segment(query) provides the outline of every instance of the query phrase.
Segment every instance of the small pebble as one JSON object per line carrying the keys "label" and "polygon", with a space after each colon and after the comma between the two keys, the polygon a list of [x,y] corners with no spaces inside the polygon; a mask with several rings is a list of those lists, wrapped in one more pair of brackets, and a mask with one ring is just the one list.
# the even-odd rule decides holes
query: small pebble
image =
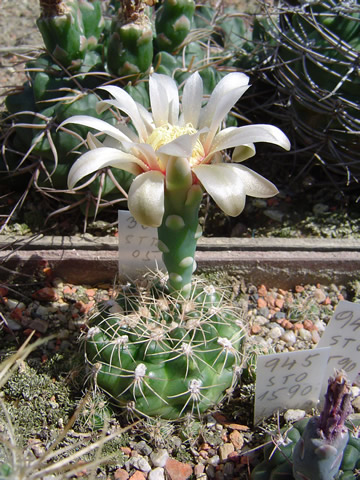
{"label": "small pebble", "polygon": [[160,449],[160,450],[152,452],[150,455],[150,459],[151,461],[153,466],[158,467],[164,467],[169,457],[169,452],[165,449]]}
{"label": "small pebble", "polygon": [[149,480],[164,480],[165,478],[165,473],[164,468],[158,467],[156,467],[156,468],[150,471],[147,478]]}
{"label": "small pebble", "polygon": [[220,461],[225,461],[230,453],[234,452],[234,445],[231,443],[225,443],[222,445],[220,445],[219,450]]}
{"label": "small pebble", "polygon": [[305,417],[306,413],[304,410],[298,409],[288,409],[284,414],[284,418],[287,423],[294,422],[300,420]]}
{"label": "small pebble", "polygon": [[299,334],[300,338],[308,342],[311,342],[312,340],[312,333],[309,331],[303,328],[299,330]]}
{"label": "small pebble", "polygon": [[296,341],[297,339],[295,333],[292,331],[286,331],[281,337],[282,340],[288,345],[293,345]]}
{"label": "small pebble", "polygon": [[320,288],[316,288],[313,293],[315,299],[317,303],[321,304],[322,303],[326,300],[326,296],[325,292],[321,289]]}
{"label": "small pebble", "polygon": [[277,327],[273,327],[269,332],[269,334],[268,334],[271,339],[277,339],[281,337],[284,332],[283,331],[279,326],[275,326]]}
{"label": "small pebble", "polygon": [[7,307],[10,311],[16,308],[23,310],[26,308],[25,304],[15,299],[8,298],[6,302],[6,305]]}

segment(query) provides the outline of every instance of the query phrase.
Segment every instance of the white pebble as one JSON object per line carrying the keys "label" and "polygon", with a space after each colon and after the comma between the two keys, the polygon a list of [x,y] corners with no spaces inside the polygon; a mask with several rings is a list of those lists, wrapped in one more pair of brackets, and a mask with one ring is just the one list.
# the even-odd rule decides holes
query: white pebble
{"label": "white pebble", "polygon": [[296,341],[296,336],[294,332],[292,331],[286,331],[281,337],[282,340],[288,345],[293,345]]}
{"label": "white pebble", "polygon": [[277,339],[281,337],[283,333],[282,329],[281,328],[277,326],[277,327],[272,328],[269,333],[269,337],[273,339]]}
{"label": "white pebble", "polygon": [[309,342],[312,341],[312,333],[304,328],[303,328],[299,330],[299,335],[301,339]]}
{"label": "white pebble", "polygon": [[300,420],[305,417],[306,413],[304,410],[298,409],[288,409],[284,414],[284,418],[287,423],[291,422],[295,422]]}
{"label": "white pebble", "polygon": [[166,449],[159,449],[158,451],[154,452],[151,453],[150,458],[152,463],[154,467],[164,467],[169,457],[169,454]]}
{"label": "white pebble", "polygon": [[326,328],[326,326],[325,322],[319,319],[317,319],[314,323],[314,325],[320,333],[324,332]]}
{"label": "white pebble", "polygon": [[15,299],[8,298],[6,304],[6,305],[9,310],[13,310],[16,308],[20,308],[18,309],[22,310],[26,308],[25,304]]}
{"label": "white pebble", "polygon": [[320,336],[318,332],[319,331],[314,330],[310,333],[312,333],[312,339],[313,343],[317,344],[317,342],[318,344],[320,340]]}
{"label": "white pebble", "polygon": [[156,467],[156,468],[150,471],[147,478],[149,479],[147,480],[163,480],[165,479],[164,468],[158,467]]}

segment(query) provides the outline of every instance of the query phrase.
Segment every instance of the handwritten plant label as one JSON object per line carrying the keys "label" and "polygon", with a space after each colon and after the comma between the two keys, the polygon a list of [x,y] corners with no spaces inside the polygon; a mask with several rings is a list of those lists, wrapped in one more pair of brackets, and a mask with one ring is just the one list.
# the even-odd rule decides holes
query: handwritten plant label
{"label": "handwritten plant label", "polygon": [[335,370],[343,370],[350,382],[354,381],[360,371],[360,304],[354,303],[347,301],[340,301],[335,310],[315,350],[325,347],[330,347],[331,351],[326,370],[320,398],[322,398],[326,391],[329,377],[334,375]]}
{"label": "handwritten plant label", "polygon": [[119,265],[119,273],[121,277],[126,277],[133,280],[137,276],[150,270],[163,269],[163,264],[161,254],[157,247],[158,237],[156,228],[146,227],[137,222],[128,211],[118,211]]}
{"label": "handwritten plant label", "polygon": [[256,424],[263,418],[270,416],[277,410],[282,411],[286,409],[294,409],[299,408],[304,410],[308,410],[317,405],[321,387],[331,349],[329,347],[266,355],[259,356],[257,360],[257,372],[255,398],[255,412],[254,419]]}

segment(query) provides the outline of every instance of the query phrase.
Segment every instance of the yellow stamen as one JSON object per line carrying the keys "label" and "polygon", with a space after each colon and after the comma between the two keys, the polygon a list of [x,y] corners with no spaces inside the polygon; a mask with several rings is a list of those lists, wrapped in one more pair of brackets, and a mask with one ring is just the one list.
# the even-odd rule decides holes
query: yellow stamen
{"label": "yellow stamen", "polygon": [[[156,152],[162,146],[167,144],[181,136],[186,134],[191,135],[196,134],[197,130],[190,124],[181,127],[169,124],[167,124],[162,126],[155,129],[147,139],[147,143],[151,145]],[[205,155],[204,149],[202,144],[200,140],[198,139],[195,144],[192,153],[191,158],[188,159],[191,166],[199,164],[201,160]]]}

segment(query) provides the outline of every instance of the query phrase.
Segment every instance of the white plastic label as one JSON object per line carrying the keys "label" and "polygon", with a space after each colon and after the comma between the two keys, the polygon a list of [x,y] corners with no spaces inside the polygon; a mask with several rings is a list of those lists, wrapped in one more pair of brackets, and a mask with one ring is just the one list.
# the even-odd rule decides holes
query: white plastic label
{"label": "white plastic label", "polygon": [[265,355],[259,356],[257,360],[256,375],[255,408],[254,419],[255,423],[271,415],[277,410],[282,411],[286,409],[298,409],[308,410],[317,405],[330,351],[330,348],[318,348],[316,349]]}
{"label": "white plastic label", "polygon": [[120,277],[125,277],[131,280],[144,273],[150,270],[164,269],[161,254],[157,247],[158,238],[156,228],[146,227],[138,223],[128,211],[118,211],[118,227],[119,249],[119,271]]}
{"label": "white plastic label", "polygon": [[352,383],[360,372],[360,304],[354,303],[347,301],[340,301],[335,310],[315,350],[325,347],[330,347],[331,350],[322,388],[320,400],[326,392],[328,382],[328,378],[334,375],[335,370],[341,370],[345,372],[347,379]]}

